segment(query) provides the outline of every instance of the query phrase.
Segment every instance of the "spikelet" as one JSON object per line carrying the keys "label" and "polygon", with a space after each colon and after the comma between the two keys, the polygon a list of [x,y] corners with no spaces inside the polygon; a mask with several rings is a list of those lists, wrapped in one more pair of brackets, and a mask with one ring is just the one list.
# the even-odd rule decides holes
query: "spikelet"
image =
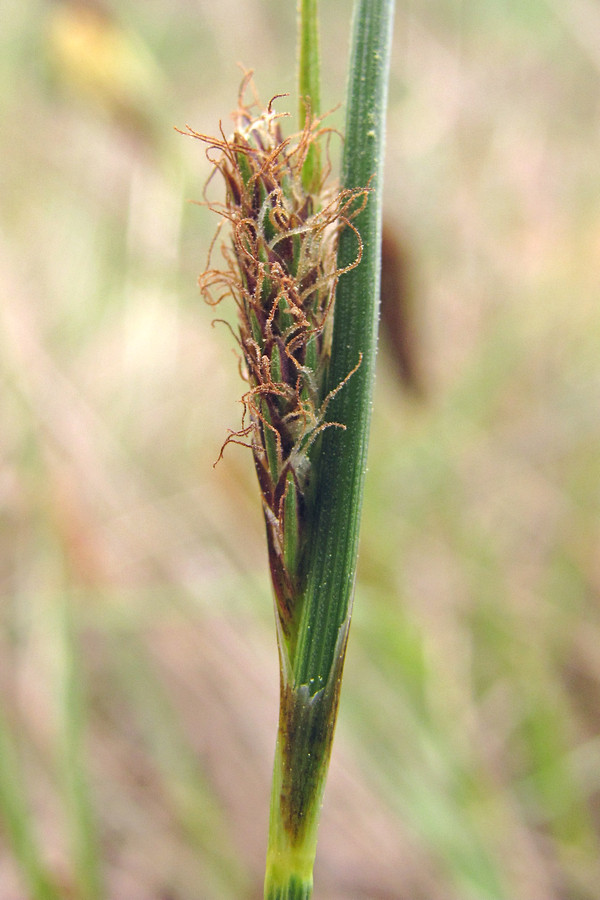
{"label": "spikelet", "polygon": [[[273,111],[273,103],[255,115],[243,100],[251,74],[242,82],[233,136],[212,138],[188,128],[187,133],[209,145],[207,156],[226,184],[225,204],[208,203],[229,223],[230,238],[223,246],[223,268],[209,268],[198,278],[201,291],[208,304],[216,305],[226,296],[233,296],[239,315],[239,341],[248,388],[242,399],[244,410],[241,429],[230,434],[224,444],[241,443],[252,449],[261,492],[267,529],[270,565],[281,626],[286,637],[291,631],[299,585],[304,534],[305,498],[310,469],[309,451],[320,431],[337,423],[324,421],[328,401],[353,373],[323,397],[323,381],[328,360],[335,289],[340,276],[360,262],[362,241],[350,221],[366,203],[367,190],[345,191],[326,186],[324,176],[315,193],[307,190],[301,177],[310,147],[332,133],[319,119],[308,116],[300,134],[285,138],[280,127],[283,116]],[[356,260],[344,270],[336,267],[338,235],[345,226],[355,230],[357,242]]]}

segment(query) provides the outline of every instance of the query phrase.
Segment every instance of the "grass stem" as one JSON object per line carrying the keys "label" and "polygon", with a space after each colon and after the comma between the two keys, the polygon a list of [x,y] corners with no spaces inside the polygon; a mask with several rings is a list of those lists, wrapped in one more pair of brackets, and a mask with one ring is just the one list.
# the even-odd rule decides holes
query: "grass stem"
{"label": "grass stem", "polygon": [[[300,128],[304,125],[307,118],[320,116],[320,62],[318,16],[318,0],[298,0],[298,79]],[[321,174],[320,146],[316,143],[312,143],[303,170],[303,181],[305,189],[310,192],[318,192]]]}
{"label": "grass stem", "polygon": [[336,292],[331,359],[322,397],[332,396],[327,409],[327,421],[338,426],[324,429],[312,452],[313,475],[307,501],[306,525],[308,545],[304,561],[298,631],[292,660],[285,659],[285,645],[280,641],[282,676],[279,734],[275,761],[265,893],[266,900],[311,896],[313,860],[316,848],[318,822],[335,726],[355,578],[363,488],[366,464],[377,337],[380,266],[382,178],[386,100],[393,12],[393,0],[358,0],[355,6],[348,92],[347,122],[342,189],[370,188],[366,203],[350,227],[342,232],[338,255],[338,268],[350,267],[362,252],[361,262],[341,278]]}

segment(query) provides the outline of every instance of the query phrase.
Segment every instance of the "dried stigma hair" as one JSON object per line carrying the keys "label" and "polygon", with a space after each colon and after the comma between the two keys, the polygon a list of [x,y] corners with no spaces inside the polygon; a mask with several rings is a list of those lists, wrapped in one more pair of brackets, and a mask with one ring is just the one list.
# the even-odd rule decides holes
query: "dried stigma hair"
{"label": "dried stigma hair", "polygon": [[[189,129],[185,132],[208,144],[207,156],[226,182],[225,204],[207,204],[230,222],[230,241],[222,246],[223,268],[207,267],[198,282],[207,303],[217,305],[224,297],[232,295],[239,311],[239,341],[249,388],[242,398],[244,409],[241,430],[230,433],[221,450],[231,441],[251,447],[262,495],[268,538],[270,565],[282,631],[289,638],[299,584],[305,496],[310,465],[308,452],[320,431],[337,423],[324,421],[328,402],[354,372],[324,397],[323,382],[329,354],[331,319],[337,281],[342,274],[358,264],[362,254],[362,240],[350,221],[366,203],[367,190],[343,191],[325,185],[327,172],[313,190],[307,189],[303,173],[310,149],[331,132],[320,119],[308,116],[301,133],[284,139],[279,121],[286,115],[273,112],[274,97],[267,109],[255,115],[242,99],[251,77],[249,73],[242,84],[232,137],[212,138]],[[344,270],[336,266],[338,236],[345,226],[355,230],[357,241],[357,258]]]}

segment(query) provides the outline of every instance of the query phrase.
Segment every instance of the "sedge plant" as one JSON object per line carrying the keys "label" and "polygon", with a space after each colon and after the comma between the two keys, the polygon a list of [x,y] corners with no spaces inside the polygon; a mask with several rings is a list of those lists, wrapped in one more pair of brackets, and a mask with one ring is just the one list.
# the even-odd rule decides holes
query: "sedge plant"
{"label": "sedge plant", "polygon": [[348,85],[346,128],[340,184],[332,180],[327,150],[332,131],[320,113],[317,1],[299,0],[299,84],[301,129],[286,138],[279,96],[264,109],[246,100],[251,74],[242,81],[233,134],[216,138],[187,130],[208,146],[208,156],[225,185],[225,202],[212,205],[229,229],[219,265],[210,264],[199,280],[203,297],[213,306],[229,295],[237,305],[239,328],[236,334],[247,384],[242,425],[225,440],[251,448],[262,497],[275,606],[280,668],[280,714],[274,768],[264,895],[267,900],[306,900],[311,896],[318,823],[335,725],[353,596],[370,419],[378,320],[383,146],[393,0],[355,0]]}

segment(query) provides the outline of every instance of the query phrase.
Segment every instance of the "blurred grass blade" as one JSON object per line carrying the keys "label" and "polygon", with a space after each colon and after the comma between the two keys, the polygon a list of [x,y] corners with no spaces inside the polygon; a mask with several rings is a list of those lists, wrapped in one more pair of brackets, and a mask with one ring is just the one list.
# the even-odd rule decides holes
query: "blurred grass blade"
{"label": "blurred grass blade", "polygon": [[47,872],[41,856],[39,847],[32,830],[32,815],[25,798],[25,792],[21,768],[18,761],[18,754],[15,737],[0,706],[0,820],[5,838],[9,844],[27,887],[29,900],[60,900],[60,895]]}
{"label": "blurred grass blade", "polygon": [[83,668],[77,647],[71,608],[68,599],[59,605],[58,611],[63,650],[61,723],[60,762],[63,774],[65,801],[72,850],[74,874],[80,900],[100,900],[104,895],[100,870],[100,852],[96,824],[86,768],[86,706]]}
{"label": "blurred grass blade", "polygon": [[382,174],[385,118],[393,12],[392,0],[358,0],[354,12],[343,179],[343,189],[371,187],[364,209],[352,221],[361,237],[350,227],[341,234],[338,266],[351,267],[362,250],[362,262],[341,278],[336,295],[331,361],[323,397],[331,395],[327,420],[345,427],[325,429],[313,455],[314,472],[306,522],[309,542],[298,634],[292,659],[286,660],[281,640],[282,684],[279,732],[275,759],[265,894],[266,900],[299,900],[310,897],[319,815],[334,731],[353,594],[370,419],[377,332],[380,270]]}

